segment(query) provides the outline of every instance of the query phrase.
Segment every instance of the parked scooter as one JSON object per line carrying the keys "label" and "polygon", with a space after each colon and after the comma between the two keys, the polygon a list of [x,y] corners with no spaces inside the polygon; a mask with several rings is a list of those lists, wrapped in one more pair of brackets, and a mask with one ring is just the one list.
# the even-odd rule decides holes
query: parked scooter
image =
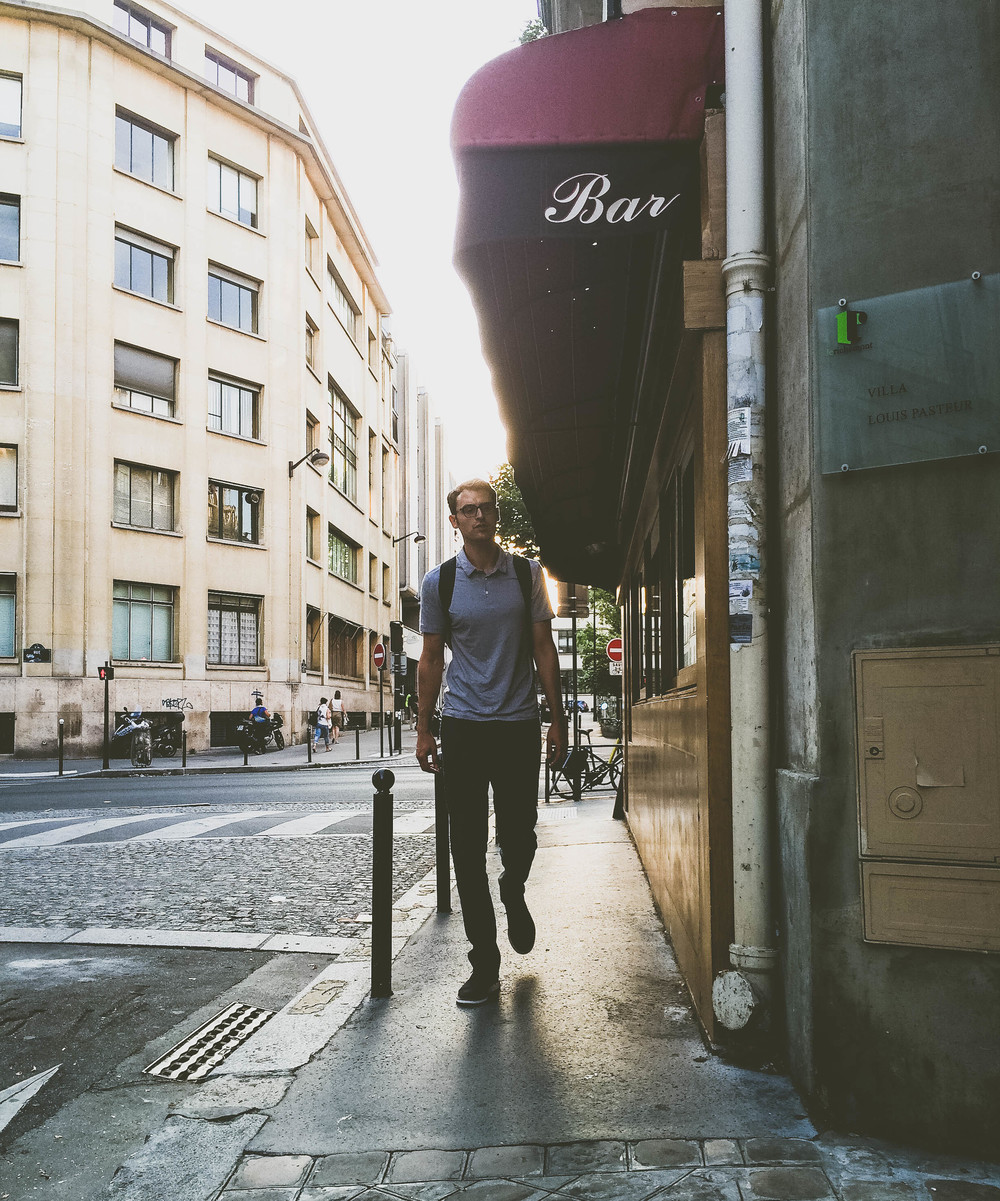
{"label": "parked scooter", "polygon": [[129,711],[123,710],[112,738],[130,737],[130,757],[133,767],[148,767],[152,764],[153,744],[150,723],[143,719],[141,710]]}
{"label": "parked scooter", "polygon": [[[149,724],[152,754],[157,757],[172,758],[176,755],[178,742],[178,733],[175,727],[168,725],[154,725]],[[118,718],[118,725],[113,734],[113,738],[129,736],[138,724],[143,721],[141,709],[131,712],[124,708]]]}
{"label": "parked scooter", "polygon": [[237,725],[236,731],[238,744],[245,753],[264,754],[269,748],[269,744],[273,741],[274,749],[280,750],[284,748],[285,742],[281,729],[283,725],[283,720],[280,714],[276,713],[263,721],[255,721],[247,717]]}

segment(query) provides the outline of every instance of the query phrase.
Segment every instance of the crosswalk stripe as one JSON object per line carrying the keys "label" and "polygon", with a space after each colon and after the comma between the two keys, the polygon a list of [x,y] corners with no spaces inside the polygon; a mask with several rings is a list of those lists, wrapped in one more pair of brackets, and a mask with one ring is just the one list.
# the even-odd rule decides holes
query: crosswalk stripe
{"label": "crosswalk stripe", "polygon": [[186,839],[230,825],[238,824],[256,818],[279,815],[281,811],[264,810],[203,817],[166,826],[131,837],[126,840],[131,843],[149,841],[169,841]]}
{"label": "crosswalk stripe", "polygon": [[[148,821],[151,815],[147,813],[139,816],[110,818],[91,821],[78,821],[54,830],[42,832],[11,840],[2,844],[3,848],[31,847],[50,846],[68,842],[87,835],[113,829],[131,823]],[[176,815],[159,815],[155,816],[177,816]]]}
{"label": "crosswalk stripe", "polygon": [[362,815],[367,811],[354,809],[336,812],[316,813],[284,822],[257,833],[254,837],[283,838],[310,835],[329,827]]}
{"label": "crosswalk stripe", "polygon": [[22,818],[19,820],[0,823],[0,831],[21,827],[27,825],[52,824],[66,821],[64,816],[58,818],[47,818],[26,820]]}
{"label": "crosswalk stripe", "polygon": [[428,830],[434,819],[434,811],[429,809],[424,811],[408,812],[394,815],[393,826],[393,833],[402,835],[422,833]]}
{"label": "crosswalk stripe", "polygon": [[[253,810],[178,821],[183,815],[178,813],[146,813],[141,815],[93,820],[78,820],[66,822],[66,818],[25,819],[0,823],[0,831],[36,826],[42,822],[56,824],[57,828],[0,841],[0,852],[9,848],[49,847],[70,844],[83,837],[104,832],[110,836],[101,843],[140,843],[186,840],[209,834],[222,838],[241,836],[226,834],[224,829],[254,820],[283,815],[281,810]],[[245,835],[253,838],[336,837],[339,826],[358,818],[372,817],[372,810],[354,808],[303,815]],[[427,833],[433,828],[434,810],[403,811],[394,815],[393,833],[401,836]],[[131,835],[124,829],[120,837],[113,836],[128,824],[152,821],[165,822],[151,830]]]}

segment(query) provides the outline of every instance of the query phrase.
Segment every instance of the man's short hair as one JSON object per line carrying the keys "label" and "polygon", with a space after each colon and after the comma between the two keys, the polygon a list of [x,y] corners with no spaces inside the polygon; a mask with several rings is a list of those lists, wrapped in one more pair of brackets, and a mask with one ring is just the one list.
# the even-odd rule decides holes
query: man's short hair
{"label": "man's short hair", "polygon": [[457,514],[457,504],[458,496],[463,492],[468,490],[487,491],[490,495],[495,506],[498,500],[496,491],[488,481],[478,478],[474,478],[457,485],[447,496],[447,501],[450,511],[453,515]]}

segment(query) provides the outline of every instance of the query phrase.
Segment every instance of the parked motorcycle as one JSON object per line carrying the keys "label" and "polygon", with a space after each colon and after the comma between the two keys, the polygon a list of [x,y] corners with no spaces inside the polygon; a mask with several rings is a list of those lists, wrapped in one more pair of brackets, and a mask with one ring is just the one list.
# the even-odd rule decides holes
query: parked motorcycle
{"label": "parked motorcycle", "polygon": [[260,722],[247,718],[239,723],[236,730],[238,744],[245,753],[265,754],[273,739],[274,749],[280,750],[284,748],[285,742],[281,729],[283,720],[280,714],[275,713],[270,718]]}
{"label": "parked motorcycle", "polygon": [[113,734],[113,738],[130,736],[141,722],[146,724],[150,734],[152,755],[158,757],[173,758],[177,751],[179,736],[177,729],[171,725],[152,725],[143,719],[141,710],[130,712],[124,709],[118,718],[118,724]]}
{"label": "parked motorcycle", "polygon": [[149,767],[152,761],[153,747],[150,723],[143,719],[141,709],[130,712],[124,710],[112,738],[130,738],[130,758],[133,767]]}

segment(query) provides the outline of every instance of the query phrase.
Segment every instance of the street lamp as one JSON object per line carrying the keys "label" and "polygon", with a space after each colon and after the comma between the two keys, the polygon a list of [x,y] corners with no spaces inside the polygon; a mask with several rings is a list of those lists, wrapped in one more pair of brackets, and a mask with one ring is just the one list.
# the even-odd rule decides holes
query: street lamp
{"label": "street lamp", "polygon": [[427,540],[425,536],[416,531],[412,531],[408,533],[392,539],[392,545],[394,546],[398,543],[412,536],[416,544]]}
{"label": "street lamp", "polygon": [[296,461],[289,461],[288,470],[289,478],[291,478],[295,469],[302,463],[307,460],[313,465],[320,468],[330,462],[330,455],[321,449],[315,448],[304,455]]}

